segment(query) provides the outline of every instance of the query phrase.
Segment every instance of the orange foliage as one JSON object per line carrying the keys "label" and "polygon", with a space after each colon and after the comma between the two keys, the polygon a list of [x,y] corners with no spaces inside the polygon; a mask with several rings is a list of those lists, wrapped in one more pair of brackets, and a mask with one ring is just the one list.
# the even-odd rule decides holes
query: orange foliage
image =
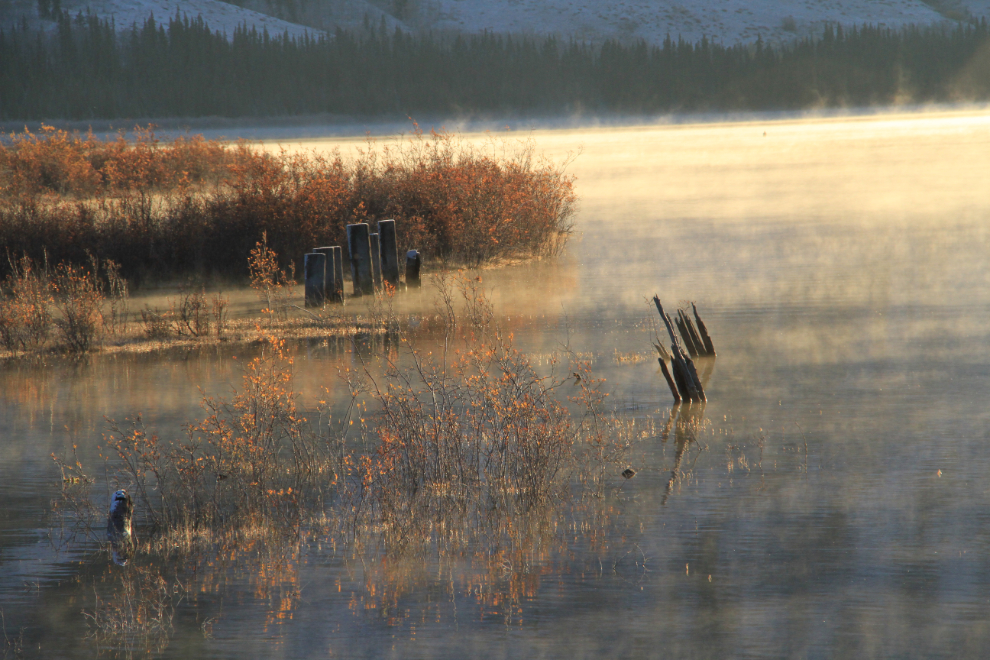
{"label": "orange foliage", "polygon": [[40,134],[13,134],[0,147],[0,247],[13,254],[27,254],[39,260],[44,250],[53,261],[83,262],[86,250],[121,264],[125,276],[167,277],[195,272],[242,276],[249,252],[264,234],[285,267],[291,260],[299,268],[303,255],[317,245],[344,245],[346,224],[395,218],[401,250],[417,248],[431,260],[451,260],[475,264],[502,257],[557,253],[569,231],[575,200],[571,178],[556,164],[537,158],[531,141],[512,151],[496,141],[477,148],[450,134],[417,132],[396,144],[381,146],[372,141],[352,162],[337,154],[268,154],[245,145],[203,140],[201,136],[160,141],[150,129],[139,130],[134,140],[107,141],[44,127]]}

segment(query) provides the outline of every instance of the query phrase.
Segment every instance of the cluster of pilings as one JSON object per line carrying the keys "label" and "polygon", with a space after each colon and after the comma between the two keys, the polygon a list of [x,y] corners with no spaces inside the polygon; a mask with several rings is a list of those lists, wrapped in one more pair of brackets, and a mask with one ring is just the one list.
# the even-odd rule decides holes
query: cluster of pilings
{"label": "cluster of pilings", "polygon": [[[372,295],[383,288],[386,284],[398,290],[404,287],[415,288],[420,286],[421,254],[416,250],[410,250],[406,255],[405,282],[400,282],[395,220],[378,220],[378,231],[373,233],[366,222],[347,225],[346,235],[351,278],[353,287],[352,296]],[[315,307],[330,303],[340,303],[344,302],[343,257],[341,246],[315,247],[312,252],[305,255],[304,265],[305,275],[305,306]]]}
{"label": "cluster of pilings", "polygon": [[[684,310],[679,310],[674,321],[665,313],[658,297],[654,295],[653,299],[671,340],[671,346],[669,354],[659,342],[656,347],[660,354],[659,364],[676,403],[683,401],[694,402],[703,402],[707,400],[702,383],[692,358],[703,357],[715,357],[716,353],[711,339],[704,323],[701,319],[696,306],[692,304],[696,326]],[[686,351],[682,348],[674,329],[675,323],[681,335]],[[666,366],[670,361],[670,369]]]}

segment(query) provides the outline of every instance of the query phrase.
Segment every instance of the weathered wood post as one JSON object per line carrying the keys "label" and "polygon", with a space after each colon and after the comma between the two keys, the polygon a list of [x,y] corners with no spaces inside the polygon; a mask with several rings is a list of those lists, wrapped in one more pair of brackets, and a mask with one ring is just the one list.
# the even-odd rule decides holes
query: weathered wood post
{"label": "weathered wood post", "polygon": [[707,350],[692,320],[683,310],[678,310],[683,322],[695,346],[699,356],[707,356],[708,354]]}
{"label": "weathered wood post", "polygon": [[421,255],[417,250],[411,250],[407,252],[406,259],[405,275],[407,287],[414,288],[418,288],[422,285],[420,279]]}
{"label": "weathered wood post", "polygon": [[333,246],[334,265],[335,275],[335,289],[332,294],[333,299],[340,303],[344,303],[344,289],[342,248],[339,246]]}
{"label": "weathered wood post", "polygon": [[711,339],[704,323],[701,319],[696,306],[693,302],[692,306],[695,318],[702,340],[704,346],[708,355],[715,357],[716,353]]}
{"label": "weathered wood post", "polygon": [[332,246],[314,248],[313,252],[324,254],[326,258],[324,284],[323,292],[324,298],[324,303],[335,302],[336,298],[335,294],[336,290],[336,267],[334,259],[334,250]]}
{"label": "weathered wood post", "polygon": [[378,224],[381,260],[381,270],[384,281],[394,287],[398,287],[400,282],[399,275],[395,221],[390,219],[388,220],[380,220]]}
{"label": "weathered wood post", "polygon": [[669,371],[663,358],[661,356],[658,360],[662,373],[672,394],[675,403],[680,403],[682,399],[675,383]]}
{"label": "weathered wood post", "polygon": [[673,318],[674,322],[680,332],[685,347],[691,357],[697,357],[699,353],[687,328],[684,323],[682,310],[678,310],[678,315]]}
{"label": "weathered wood post", "polygon": [[671,340],[671,364],[674,380],[683,399],[689,401],[706,401],[706,397],[692,360],[685,354],[679,343],[674,331],[674,325],[663,309],[658,296],[655,295],[653,300],[663,321]]}
{"label": "weathered wood post", "polygon": [[314,252],[305,255],[304,263],[305,279],[305,307],[319,307],[324,304],[325,294],[326,264],[326,254]]}
{"label": "weathered wood post", "polygon": [[355,296],[370,295],[374,293],[372,274],[372,268],[369,225],[365,223],[347,224],[347,237],[352,278]]}
{"label": "weathered wood post", "polygon": [[372,267],[372,278],[375,290],[378,291],[382,289],[382,275],[380,249],[380,237],[378,233],[371,233],[369,237],[370,241],[370,251]]}

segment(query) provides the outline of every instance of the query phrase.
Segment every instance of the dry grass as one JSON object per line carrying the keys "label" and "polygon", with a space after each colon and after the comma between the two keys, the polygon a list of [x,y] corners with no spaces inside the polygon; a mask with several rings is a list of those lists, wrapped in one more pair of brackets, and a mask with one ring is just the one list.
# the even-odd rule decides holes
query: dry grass
{"label": "dry grass", "polygon": [[416,133],[394,145],[371,143],[354,159],[346,162],[339,154],[268,154],[247,146],[193,138],[162,141],[147,129],[134,140],[105,141],[45,127],[41,134],[13,134],[0,147],[0,251],[58,263],[88,263],[88,252],[119,263],[120,273],[133,282],[199,275],[244,278],[249,255],[260,240],[281,256],[277,268],[300,267],[303,255],[316,245],[344,245],[346,224],[394,217],[399,228],[399,249],[418,248],[433,262],[450,260],[473,264],[514,257],[557,253],[568,234],[575,201],[571,180],[557,164],[537,158],[532,142],[512,149],[497,141],[477,148],[448,133]]}

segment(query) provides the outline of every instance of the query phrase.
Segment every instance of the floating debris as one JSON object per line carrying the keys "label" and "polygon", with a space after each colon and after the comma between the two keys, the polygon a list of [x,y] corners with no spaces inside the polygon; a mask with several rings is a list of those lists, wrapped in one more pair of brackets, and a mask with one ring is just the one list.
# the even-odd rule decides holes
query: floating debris
{"label": "floating debris", "polygon": [[636,475],[636,471],[631,468],[626,468],[621,474],[624,478],[629,479],[630,479]]}

